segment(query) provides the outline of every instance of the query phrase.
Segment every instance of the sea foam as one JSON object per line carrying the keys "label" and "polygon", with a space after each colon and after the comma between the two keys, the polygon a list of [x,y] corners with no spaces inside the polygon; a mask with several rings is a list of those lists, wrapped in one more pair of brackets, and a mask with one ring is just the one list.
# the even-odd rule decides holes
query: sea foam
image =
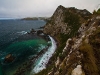
{"label": "sea foam", "polygon": [[20,31],[22,32],[18,32],[16,33],[23,35],[28,33],[25,31]]}
{"label": "sea foam", "polygon": [[37,59],[36,63],[37,62],[36,66],[34,67],[31,73],[32,74],[37,73],[46,68],[46,66],[53,53],[54,53],[57,47],[56,44],[55,40],[51,37],[49,35],[49,37],[51,40],[52,45],[51,45],[45,53],[46,54],[42,54],[44,55],[38,59]]}

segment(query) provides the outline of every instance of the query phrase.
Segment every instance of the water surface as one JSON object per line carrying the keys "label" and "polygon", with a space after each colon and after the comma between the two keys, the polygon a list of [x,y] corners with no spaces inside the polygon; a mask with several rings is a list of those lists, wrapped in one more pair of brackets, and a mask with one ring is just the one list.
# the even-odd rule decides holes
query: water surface
{"label": "water surface", "polygon": [[[0,68],[0,75],[2,75],[2,72],[5,75],[14,75],[19,67],[23,68],[23,63],[30,61],[30,58],[38,54],[38,52],[39,52],[43,49],[47,47],[48,43],[46,40],[36,35],[28,34],[26,33],[29,32],[33,27],[36,30],[40,27],[45,25],[46,23],[46,22],[39,20],[32,21],[18,20],[0,20],[0,63],[1,61]],[[15,58],[14,59],[11,63],[5,63],[4,60],[5,62],[5,58],[8,54],[13,54],[11,55]]]}

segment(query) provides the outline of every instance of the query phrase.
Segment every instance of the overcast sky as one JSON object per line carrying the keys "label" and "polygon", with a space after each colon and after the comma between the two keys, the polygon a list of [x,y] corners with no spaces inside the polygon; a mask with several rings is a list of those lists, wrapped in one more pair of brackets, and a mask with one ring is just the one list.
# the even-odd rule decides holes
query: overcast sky
{"label": "overcast sky", "polygon": [[38,17],[42,16],[46,17],[48,16],[52,16],[52,15],[56,9],[59,5],[63,5],[65,7],[75,7],[79,9],[87,9],[91,12],[96,8],[99,3],[100,5],[100,0],[0,0],[0,18],[15,18],[30,17]]}

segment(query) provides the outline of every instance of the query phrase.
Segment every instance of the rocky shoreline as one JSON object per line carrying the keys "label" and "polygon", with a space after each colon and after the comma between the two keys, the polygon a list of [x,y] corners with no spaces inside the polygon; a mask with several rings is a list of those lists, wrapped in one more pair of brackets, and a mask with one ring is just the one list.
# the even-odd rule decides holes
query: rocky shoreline
{"label": "rocky shoreline", "polygon": [[[12,75],[22,75],[28,72],[29,71],[31,71],[33,65],[37,59],[38,58],[42,56],[48,49],[48,48],[49,47],[45,48],[42,50],[36,55],[31,57],[28,61],[23,63],[21,67],[18,67],[18,68],[14,74]],[[34,64],[34,66],[35,66],[35,65]]]}
{"label": "rocky shoreline", "polygon": [[55,40],[51,37],[49,36],[51,40],[52,44],[48,49],[43,55],[41,59],[38,64],[39,65],[35,65],[37,66],[33,69],[33,72],[37,73],[43,70],[44,69],[46,69],[46,67],[50,59],[53,55],[57,47]]}
{"label": "rocky shoreline", "polygon": [[[23,75],[28,72],[32,70],[34,66],[35,68],[35,65],[33,65],[39,57],[42,57],[43,55],[48,49],[51,45],[50,44],[49,42],[47,46],[47,47],[41,50],[38,54],[31,57],[31,59],[30,57],[28,61],[23,63],[22,65],[17,68],[17,70],[12,74],[15,75]],[[44,39],[48,42],[52,41],[51,40],[48,35],[44,34],[42,30],[38,30],[36,31],[33,29],[31,29],[31,31],[24,35],[28,36],[26,35],[30,35],[35,36],[33,35],[38,36]],[[17,57],[11,54],[7,54],[9,55],[6,55],[4,59],[3,64],[10,64],[14,62],[16,58]]]}
{"label": "rocky shoreline", "polygon": [[[37,55],[33,56],[29,59],[29,61],[23,63],[21,67],[18,67],[18,68],[13,75],[22,75],[28,72],[28,71],[32,71],[30,70],[36,66],[37,65],[33,65],[37,60],[38,58],[43,56],[48,50],[48,49],[52,46],[48,43],[47,47],[41,50]],[[26,34],[31,35],[36,35],[44,39],[48,42],[50,42],[51,41],[50,37],[46,34],[43,33],[43,30],[39,30],[35,31],[34,29],[30,29],[32,30]],[[12,55],[10,54],[6,56]],[[44,64],[46,63],[41,63]],[[48,53],[47,55],[49,55]],[[50,54],[50,56],[51,56],[51,55]],[[48,57],[47,56],[47,58],[48,58]],[[41,66],[40,65],[40,67],[41,67]]]}
{"label": "rocky shoreline", "polygon": [[36,35],[40,37],[41,37],[47,41],[50,41],[50,39],[47,33],[46,35],[43,31],[43,29],[40,29],[36,30],[32,28],[29,33],[28,31],[27,34],[32,35]]}

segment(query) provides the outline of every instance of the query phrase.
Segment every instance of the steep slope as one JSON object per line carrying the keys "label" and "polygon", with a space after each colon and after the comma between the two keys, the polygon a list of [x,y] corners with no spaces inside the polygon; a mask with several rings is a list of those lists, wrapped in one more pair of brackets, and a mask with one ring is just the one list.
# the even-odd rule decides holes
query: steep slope
{"label": "steep slope", "polygon": [[48,34],[52,36],[56,39],[58,43],[58,47],[52,58],[50,60],[47,66],[47,69],[44,70],[37,74],[35,75],[99,75],[100,73],[100,45],[99,47],[100,43],[100,16],[98,15],[94,15],[90,13],[86,10],[81,10],[74,8],[66,8],[62,6],[59,6],[51,18],[51,19],[46,25],[44,29],[44,33]]}

